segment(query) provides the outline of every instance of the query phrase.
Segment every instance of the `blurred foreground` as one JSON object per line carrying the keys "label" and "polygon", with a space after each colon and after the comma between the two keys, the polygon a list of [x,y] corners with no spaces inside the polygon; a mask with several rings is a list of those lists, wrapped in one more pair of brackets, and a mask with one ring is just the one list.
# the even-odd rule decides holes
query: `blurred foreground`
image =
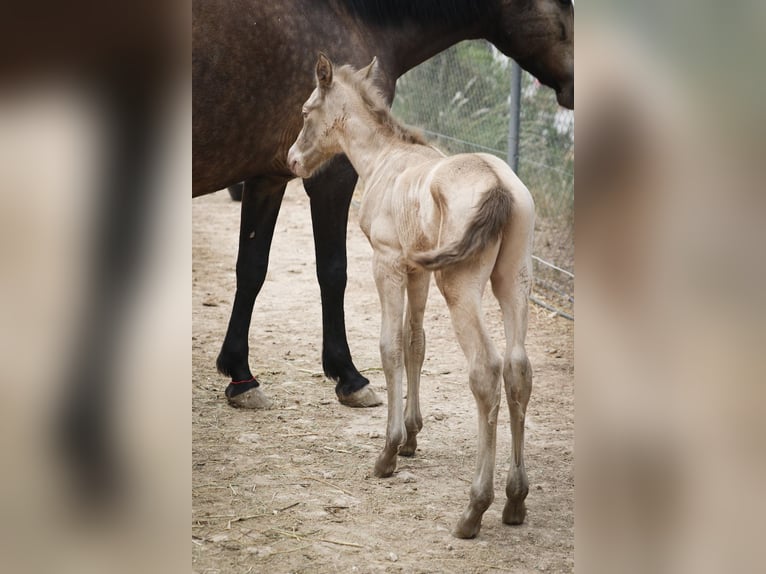
{"label": "blurred foreground", "polygon": [[3,7],[0,21],[0,352],[1,407],[0,572],[188,572],[188,520],[190,483],[189,362],[190,306],[190,92],[187,81],[189,8],[176,2],[34,2]]}
{"label": "blurred foreground", "polygon": [[591,7],[578,5],[577,24],[576,296],[577,304],[576,347],[576,565],[580,573],[750,572],[763,570],[762,517],[766,508],[761,486],[766,483],[766,426],[763,343],[765,334],[764,211],[766,200],[763,190],[764,123],[762,62],[763,46],[746,45],[754,22],[764,22],[764,5],[728,4],[714,8],[698,3],[648,2],[619,11],[599,3],[599,15],[585,15]]}

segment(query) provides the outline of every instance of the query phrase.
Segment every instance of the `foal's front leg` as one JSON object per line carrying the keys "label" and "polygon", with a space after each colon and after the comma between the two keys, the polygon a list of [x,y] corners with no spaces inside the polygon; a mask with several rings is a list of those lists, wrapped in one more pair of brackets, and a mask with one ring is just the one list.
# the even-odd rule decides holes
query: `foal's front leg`
{"label": "foal's front leg", "polygon": [[404,359],[407,378],[407,398],[404,416],[407,435],[406,441],[399,451],[400,456],[414,456],[417,446],[417,435],[423,426],[419,398],[420,377],[425,353],[425,336],[423,328],[423,317],[427,300],[431,274],[429,271],[418,271],[409,274],[407,278],[407,298],[408,302],[404,328]]}
{"label": "foal's front leg", "polygon": [[375,463],[374,474],[379,477],[390,477],[396,468],[399,447],[406,439],[406,430],[404,426],[402,384],[403,367],[402,350],[402,320],[406,275],[393,265],[387,263],[376,252],[373,258],[374,275],[382,310],[380,346],[381,361],[387,384],[388,410],[385,447]]}

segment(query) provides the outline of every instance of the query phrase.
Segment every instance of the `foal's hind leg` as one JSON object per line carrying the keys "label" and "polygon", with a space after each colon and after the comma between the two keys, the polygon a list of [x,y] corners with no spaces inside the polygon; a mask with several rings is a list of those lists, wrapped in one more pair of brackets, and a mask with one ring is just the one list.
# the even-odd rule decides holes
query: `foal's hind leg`
{"label": "foal's hind leg", "polygon": [[526,514],[525,500],[529,489],[523,454],[525,414],[532,387],[532,370],[524,345],[527,327],[529,283],[531,279],[530,261],[526,260],[516,265],[508,265],[504,267],[501,260],[492,275],[492,287],[502,309],[506,340],[506,348],[503,371],[503,375],[507,401],[510,413],[512,436],[512,458],[506,485],[507,501],[501,518],[505,524],[522,524]]}
{"label": "foal's hind leg", "polygon": [[416,436],[422,428],[422,418],[419,399],[419,388],[421,372],[425,353],[425,334],[423,330],[423,317],[428,294],[431,273],[426,271],[412,272],[408,277],[407,288],[408,305],[405,319],[403,344],[404,350],[404,361],[407,377],[407,398],[404,416],[407,437],[405,442],[398,451],[401,456],[414,456],[417,446]]}
{"label": "foal's hind leg", "polygon": [[470,503],[458,521],[454,535],[460,538],[474,538],[479,532],[483,515],[494,499],[494,477],[496,446],[496,428],[500,399],[500,381],[502,362],[491,341],[483,322],[481,306],[481,297],[486,278],[474,270],[470,273],[456,273],[445,271],[440,279],[437,274],[437,282],[449,306],[453,327],[461,347],[469,363],[469,384],[477,404],[478,414],[478,451],[476,472],[470,491]]}

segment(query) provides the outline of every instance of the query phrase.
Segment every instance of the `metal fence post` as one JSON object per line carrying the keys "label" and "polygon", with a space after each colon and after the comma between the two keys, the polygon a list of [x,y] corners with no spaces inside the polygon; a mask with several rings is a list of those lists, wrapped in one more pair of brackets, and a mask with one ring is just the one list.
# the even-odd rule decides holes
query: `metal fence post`
{"label": "metal fence post", "polygon": [[521,75],[521,68],[516,62],[511,60],[510,103],[509,133],[508,138],[508,163],[514,172],[518,172],[519,148],[520,118]]}

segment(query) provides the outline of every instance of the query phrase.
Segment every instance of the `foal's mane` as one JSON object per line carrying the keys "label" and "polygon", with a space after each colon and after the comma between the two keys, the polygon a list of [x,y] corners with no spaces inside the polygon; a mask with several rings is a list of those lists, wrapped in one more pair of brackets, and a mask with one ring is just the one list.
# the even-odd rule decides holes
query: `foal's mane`
{"label": "foal's mane", "polygon": [[363,79],[356,74],[357,70],[351,66],[345,65],[336,69],[336,73],[343,82],[349,85],[360,95],[365,106],[380,127],[391,132],[399,139],[407,143],[427,145],[429,144],[420,131],[409,127],[399,121],[391,114],[386,101],[382,94],[374,84],[374,78]]}

